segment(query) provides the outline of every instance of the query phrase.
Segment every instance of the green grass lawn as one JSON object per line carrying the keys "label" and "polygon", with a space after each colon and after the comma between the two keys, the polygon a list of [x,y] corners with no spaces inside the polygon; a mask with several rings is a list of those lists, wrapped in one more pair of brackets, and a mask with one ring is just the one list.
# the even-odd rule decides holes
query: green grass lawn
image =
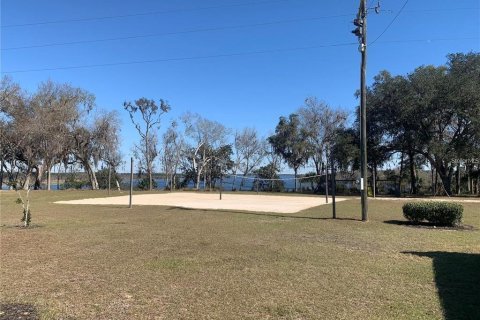
{"label": "green grass lawn", "polygon": [[0,302],[3,306],[0,319],[4,319],[15,305],[42,319],[474,319],[480,315],[480,203],[464,203],[464,223],[473,226],[478,230],[461,231],[410,227],[390,221],[404,221],[401,210],[402,201],[369,200],[369,223],[360,222],[360,201],[354,198],[337,204],[337,220],[331,220],[331,206],[321,206],[293,214],[276,214],[217,211],[148,206],[140,207],[57,205],[53,201],[105,196],[106,192],[81,191],[41,192],[32,192],[32,229],[20,228],[21,207],[13,202],[17,196],[12,192],[1,192],[1,228]]}

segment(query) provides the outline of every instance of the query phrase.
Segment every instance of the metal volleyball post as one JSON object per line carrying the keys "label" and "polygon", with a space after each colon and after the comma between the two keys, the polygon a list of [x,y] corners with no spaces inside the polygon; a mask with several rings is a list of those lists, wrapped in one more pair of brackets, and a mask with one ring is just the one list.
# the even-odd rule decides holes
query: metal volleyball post
{"label": "metal volleyball post", "polygon": [[129,203],[129,208],[132,208],[132,203],[133,185],[133,157],[131,157],[131,164],[130,181],[130,186]]}
{"label": "metal volleyball post", "polygon": [[332,195],[331,193],[332,199],[332,218],[335,219],[336,219],[336,198],[335,200],[336,192],[336,176],[335,167],[333,159],[333,154],[331,157],[331,179]]}

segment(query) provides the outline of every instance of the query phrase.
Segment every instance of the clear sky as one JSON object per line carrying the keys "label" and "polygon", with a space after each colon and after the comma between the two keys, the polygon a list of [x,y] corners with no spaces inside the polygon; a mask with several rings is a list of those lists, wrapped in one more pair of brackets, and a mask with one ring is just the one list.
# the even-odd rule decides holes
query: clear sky
{"label": "clear sky", "polygon": [[[172,112],[164,116],[163,129],[167,128],[167,123],[187,111],[195,112],[235,130],[248,126],[254,127],[264,136],[273,132],[279,117],[294,112],[308,96],[315,96],[333,106],[352,111],[358,103],[354,94],[359,85],[359,56],[357,38],[351,33],[353,19],[358,9],[359,1],[348,0],[332,1],[306,0],[175,0],[165,1],[143,0],[85,0],[81,1],[39,0],[1,0],[1,72],[12,76],[24,89],[33,92],[40,82],[50,79],[57,82],[67,82],[96,94],[98,107],[118,111],[122,120],[122,152],[128,158],[132,143],[138,139],[126,112],[122,107],[124,101],[143,97],[169,100]],[[421,65],[444,65],[448,53],[480,51],[480,0],[456,0],[385,0],[380,2],[381,12],[377,15],[372,9],[368,17],[368,42],[384,34],[368,48],[367,78],[370,83],[374,75],[385,69],[395,74],[406,74]],[[372,8],[377,2],[368,0]]]}

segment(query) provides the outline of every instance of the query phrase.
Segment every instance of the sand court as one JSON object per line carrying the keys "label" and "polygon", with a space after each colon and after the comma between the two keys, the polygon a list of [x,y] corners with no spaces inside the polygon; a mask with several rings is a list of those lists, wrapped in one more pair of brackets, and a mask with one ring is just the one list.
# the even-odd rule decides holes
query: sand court
{"label": "sand court", "polygon": [[[224,193],[220,201],[218,193],[182,192],[174,192],[170,193],[148,194],[133,195],[133,206],[140,205],[168,206],[188,208],[201,209],[228,210],[236,210],[260,212],[289,213],[293,213],[313,207],[326,204],[325,196],[289,196],[238,194]],[[129,202],[129,195],[122,196],[101,198],[91,198],[78,200],[62,201],[54,202],[58,204],[87,205],[123,205],[128,206]],[[346,200],[347,199],[336,197],[337,202]],[[329,198],[329,204],[331,204],[331,198]]]}

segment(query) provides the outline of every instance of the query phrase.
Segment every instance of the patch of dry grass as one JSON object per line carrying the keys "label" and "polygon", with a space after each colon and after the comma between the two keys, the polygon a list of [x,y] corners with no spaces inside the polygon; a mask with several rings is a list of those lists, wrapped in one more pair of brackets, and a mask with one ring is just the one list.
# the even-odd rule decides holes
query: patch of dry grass
{"label": "patch of dry grass", "polygon": [[[435,252],[467,254],[475,267],[480,255],[480,232],[424,229],[386,223],[391,220],[403,220],[400,201],[370,201],[370,222],[359,222],[360,213],[359,200],[353,199],[337,204],[339,220],[331,220],[331,206],[321,206],[293,214],[277,214],[183,209],[168,207],[77,206],[52,204],[54,201],[106,196],[104,192],[81,191],[49,192],[32,192],[32,222],[35,227],[28,230],[18,228],[21,210],[14,202],[15,193],[1,192],[1,236],[0,305],[22,304],[34,306],[42,319],[335,319],[440,319],[457,303],[441,294]],[[480,204],[465,203],[464,223],[480,228]],[[457,292],[464,301],[478,296],[478,279],[467,279],[473,283],[468,295]],[[465,318],[479,308],[467,311]]]}

